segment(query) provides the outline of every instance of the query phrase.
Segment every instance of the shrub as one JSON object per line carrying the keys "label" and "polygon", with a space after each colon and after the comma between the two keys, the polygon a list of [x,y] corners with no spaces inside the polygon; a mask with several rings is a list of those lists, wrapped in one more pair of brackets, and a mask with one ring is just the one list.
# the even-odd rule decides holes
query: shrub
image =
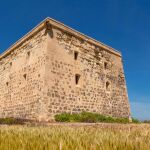
{"label": "shrub", "polygon": [[67,113],[63,113],[61,114],[55,115],[55,121],[62,122],[70,122],[71,118],[70,120],[71,116],[71,114]]}
{"label": "shrub", "polygon": [[0,124],[5,124],[9,125],[18,124],[24,124],[25,120],[21,119],[11,118],[0,118]]}
{"label": "shrub", "polygon": [[[86,112],[82,112],[80,113],[76,113],[72,114],[68,113],[64,113],[55,115],[55,121],[60,122],[81,122],[94,123],[99,122],[114,123],[129,123],[129,119],[127,118],[114,118],[109,116],[105,116],[97,113]],[[133,119],[133,123],[138,123],[140,122],[136,119],[132,118]]]}
{"label": "shrub", "polygon": [[80,122],[86,122],[93,123],[98,121],[98,119],[96,115],[97,114],[95,114],[88,112],[82,112],[80,115]]}
{"label": "shrub", "polygon": [[141,122],[137,119],[135,118],[132,118],[132,123],[139,123]]}

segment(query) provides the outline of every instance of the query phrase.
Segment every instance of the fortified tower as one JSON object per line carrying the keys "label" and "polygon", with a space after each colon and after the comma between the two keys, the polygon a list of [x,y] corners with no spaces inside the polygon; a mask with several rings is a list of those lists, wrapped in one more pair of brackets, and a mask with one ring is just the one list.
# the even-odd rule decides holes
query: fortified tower
{"label": "fortified tower", "polygon": [[120,53],[114,49],[83,34],[61,23],[49,18],[47,18],[43,21],[31,31],[13,45],[0,56],[0,118],[5,117],[12,117],[25,119],[38,120],[38,121],[43,120],[48,121],[53,119],[54,115],[62,112],[77,113],[83,111],[95,112],[116,117],[122,117],[129,118],[130,114],[130,110],[125,79],[122,61],[122,57]]}

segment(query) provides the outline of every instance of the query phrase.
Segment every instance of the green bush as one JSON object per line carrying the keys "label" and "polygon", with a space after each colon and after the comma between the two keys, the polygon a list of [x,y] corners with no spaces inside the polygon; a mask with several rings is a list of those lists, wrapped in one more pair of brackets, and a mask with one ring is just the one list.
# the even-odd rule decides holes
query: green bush
{"label": "green bush", "polygon": [[[129,119],[127,118],[114,118],[109,116],[105,116],[97,113],[86,112],[82,112],[80,113],[76,113],[72,114],[68,113],[64,113],[55,115],[55,121],[60,122],[81,122],[94,123],[99,122],[114,123],[129,123]],[[140,122],[136,119],[132,118],[133,119],[133,123],[138,123]]]}
{"label": "green bush", "polygon": [[0,118],[0,124],[5,124],[9,125],[18,124],[24,124],[24,120],[20,119],[12,118]]}
{"label": "green bush", "polygon": [[137,119],[135,118],[132,118],[132,123],[139,123],[141,122]]}
{"label": "green bush", "polygon": [[55,121],[62,122],[70,122],[71,114],[67,113],[62,113],[61,115],[57,114],[59,115],[55,115]]}
{"label": "green bush", "polygon": [[97,122],[97,119],[99,119],[95,116],[97,115],[89,112],[82,112],[80,115],[80,122],[87,122],[92,123]]}

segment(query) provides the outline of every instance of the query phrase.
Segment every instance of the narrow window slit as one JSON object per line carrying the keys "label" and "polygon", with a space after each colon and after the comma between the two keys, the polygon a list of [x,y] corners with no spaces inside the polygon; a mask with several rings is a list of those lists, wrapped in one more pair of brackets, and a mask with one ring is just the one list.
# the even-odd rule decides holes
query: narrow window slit
{"label": "narrow window slit", "polygon": [[110,91],[110,84],[107,80],[106,85],[106,90],[109,91]]}
{"label": "narrow window slit", "polygon": [[27,54],[27,58],[31,57],[30,56],[30,51],[28,51]]}
{"label": "narrow window slit", "polygon": [[23,76],[26,81],[27,76],[25,73]]}
{"label": "narrow window slit", "polygon": [[108,63],[106,62],[104,62],[104,69],[106,70],[108,67]]}
{"label": "narrow window slit", "polygon": [[10,66],[12,66],[12,62],[10,62]]}
{"label": "narrow window slit", "polygon": [[81,75],[77,74],[75,76],[75,82],[77,86],[79,84],[80,76]]}
{"label": "narrow window slit", "polygon": [[76,50],[74,53],[74,59],[77,60],[78,56],[78,52]]}
{"label": "narrow window slit", "polygon": [[9,84],[9,82],[6,82],[7,87]]}

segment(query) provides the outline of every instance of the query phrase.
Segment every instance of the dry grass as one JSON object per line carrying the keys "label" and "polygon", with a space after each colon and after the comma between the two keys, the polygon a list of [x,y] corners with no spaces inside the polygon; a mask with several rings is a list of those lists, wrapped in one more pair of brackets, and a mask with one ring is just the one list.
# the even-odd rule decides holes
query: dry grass
{"label": "dry grass", "polygon": [[90,126],[78,125],[59,125],[61,126],[55,125],[47,127],[36,127],[16,126],[0,126],[0,150],[83,150],[139,150],[150,150],[150,125],[116,125],[105,124],[103,125],[94,125]]}

